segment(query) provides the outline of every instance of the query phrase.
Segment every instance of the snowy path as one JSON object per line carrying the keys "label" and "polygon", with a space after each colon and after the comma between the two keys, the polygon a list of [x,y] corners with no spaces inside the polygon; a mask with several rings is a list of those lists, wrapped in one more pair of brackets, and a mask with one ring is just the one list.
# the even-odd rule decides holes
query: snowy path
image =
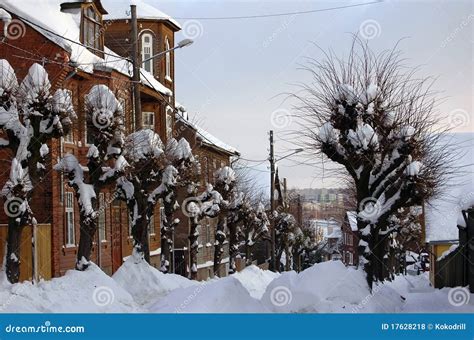
{"label": "snowy path", "polygon": [[231,312],[254,313],[270,312],[325,313],[335,312],[346,313],[400,313],[434,313],[438,312],[457,313],[474,313],[474,294],[469,294],[465,288],[447,288],[439,290],[430,287],[427,274],[416,276],[398,276],[394,281],[376,286],[371,295],[366,286],[364,274],[360,271],[344,267],[342,263],[333,261],[318,264],[300,273],[288,272],[277,274],[252,266],[239,273],[229,277],[202,282],[191,281],[178,275],[164,274],[143,262],[135,264],[130,257],[113,277],[109,277],[93,264],[86,272],[68,271],[65,276],[34,285],[28,282],[12,285],[7,282],[4,272],[0,272],[0,312],[12,313],[19,312],[88,312],[92,313],[111,312],[197,313],[227,313]]}

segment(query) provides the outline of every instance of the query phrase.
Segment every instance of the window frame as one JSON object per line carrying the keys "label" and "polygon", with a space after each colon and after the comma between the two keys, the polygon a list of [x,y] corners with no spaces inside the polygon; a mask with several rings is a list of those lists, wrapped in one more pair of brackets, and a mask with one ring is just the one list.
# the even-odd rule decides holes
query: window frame
{"label": "window frame", "polygon": [[[101,51],[103,50],[103,35],[102,37],[103,27],[102,16],[98,11],[93,4],[83,7],[82,14],[82,30],[81,34],[82,40],[83,45],[90,48]],[[88,12],[93,10],[94,17],[91,17]],[[98,53],[95,50],[94,53]],[[89,35],[92,34],[92,36]]]}
{"label": "window frame", "polygon": [[[145,128],[155,130],[155,121],[156,123],[155,116],[155,112],[151,111],[143,111],[142,114],[142,128],[145,129]],[[148,124],[146,123],[147,119],[145,119],[150,117],[154,117],[152,119],[153,123],[152,124]]]}
{"label": "window frame", "polygon": [[97,223],[99,239],[100,242],[105,242],[107,241],[106,220],[106,211],[105,197],[104,193],[99,193],[99,214]]}
{"label": "window frame", "polygon": [[[141,59],[142,61],[152,57],[153,55],[153,46],[154,44],[153,40],[153,36],[150,32],[146,32],[141,35]],[[142,62],[142,63],[141,67],[150,73],[150,74],[154,75],[154,66],[153,59],[152,59],[146,62]],[[145,48],[149,48],[149,56],[146,56],[145,49]],[[145,38],[149,38],[151,40],[147,43],[145,43]],[[147,63],[149,63],[150,70],[149,71],[146,67]]]}
{"label": "window frame", "polygon": [[[165,79],[171,82],[172,82],[171,71],[171,52],[167,52],[165,55]],[[169,50],[170,48],[169,40],[167,36],[165,38],[165,51]]]}
{"label": "window frame", "polygon": [[[75,223],[74,216],[75,218],[74,205],[74,193],[69,191],[68,190],[65,194],[65,232],[65,247],[76,247],[75,227]],[[70,226],[70,222],[72,222],[71,224]]]}

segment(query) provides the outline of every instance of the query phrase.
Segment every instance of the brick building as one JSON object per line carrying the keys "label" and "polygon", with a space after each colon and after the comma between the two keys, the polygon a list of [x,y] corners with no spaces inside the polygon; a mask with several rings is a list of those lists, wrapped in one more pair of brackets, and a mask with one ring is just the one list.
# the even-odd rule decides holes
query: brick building
{"label": "brick building", "polygon": [[346,217],[342,225],[342,259],[343,263],[347,266],[358,266],[359,261],[358,246],[359,240],[358,236],[357,219],[356,221],[357,213],[354,211],[349,211],[346,213]]}
{"label": "brick building", "polygon": [[[8,30],[0,45],[0,59],[6,59],[13,67],[19,80],[23,79],[32,63],[42,63],[49,75],[53,91],[60,87],[72,91],[73,104],[78,117],[70,134],[59,140],[54,140],[48,145],[50,152],[46,176],[40,188],[35,188],[31,206],[38,222],[35,240],[36,248],[31,246],[33,231],[29,226],[23,231],[20,263],[21,280],[30,279],[35,276],[47,279],[63,275],[65,271],[74,268],[79,240],[79,211],[73,190],[69,188],[62,175],[51,169],[65,153],[74,154],[83,165],[88,149],[87,123],[84,110],[85,96],[94,85],[103,84],[110,88],[124,107],[126,134],[137,128],[132,108],[132,83],[130,74],[131,64],[107,46],[120,50],[120,40],[129,35],[127,19],[114,18],[108,21],[105,2],[88,0],[67,2],[54,0],[43,2],[40,14],[36,1],[30,0],[23,1],[5,0],[0,6],[10,14],[13,19],[10,24],[20,28],[19,34]],[[164,142],[172,136],[175,124],[174,79],[174,55],[171,51],[161,59],[157,59],[151,64],[143,65],[139,87],[142,99],[143,127],[154,129]],[[109,274],[115,272],[132,250],[129,217],[125,203],[114,199],[114,186],[103,189],[98,198],[104,207],[98,219],[99,230],[94,243],[91,259]],[[140,51],[145,57],[174,45],[174,33],[179,30],[179,25],[172,19],[162,15],[159,19],[140,19]],[[151,264],[158,268],[160,263],[160,206],[157,205],[154,218],[150,226]],[[7,233],[7,216],[0,213],[0,250],[3,254]],[[7,149],[0,149],[0,159],[4,162],[11,159]],[[9,172],[4,170],[0,180],[4,183]],[[6,23],[0,21],[0,32],[4,32]],[[33,274],[33,258],[39,261]],[[122,56],[128,57],[128,50],[123,50]]]}

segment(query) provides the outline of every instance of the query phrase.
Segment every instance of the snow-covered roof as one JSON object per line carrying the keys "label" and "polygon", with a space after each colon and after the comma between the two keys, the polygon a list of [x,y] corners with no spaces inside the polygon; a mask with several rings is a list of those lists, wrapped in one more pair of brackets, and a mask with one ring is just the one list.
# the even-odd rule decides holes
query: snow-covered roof
{"label": "snow-covered roof", "polygon": [[134,3],[137,7],[137,18],[142,19],[159,20],[168,21],[174,25],[179,29],[181,28],[180,24],[170,16],[154,7],[143,0],[101,0],[102,3],[109,14],[105,17],[108,19],[128,19],[130,16],[130,5]]}
{"label": "snow-covered roof", "polygon": [[356,231],[358,230],[357,223],[357,212],[353,211],[347,211],[347,213],[346,213],[349,224],[350,227],[352,231]]}
{"label": "snow-covered roof", "polygon": [[[22,0],[21,2],[16,0],[4,0],[0,3],[0,7],[25,19],[32,23],[24,22],[51,41],[71,54],[70,59],[71,63],[81,70],[88,73],[92,73],[96,70],[106,70],[111,69],[130,77],[132,67],[131,63],[121,57],[106,47],[104,47],[105,56],[102,58],[96,55],[80,43],[80,12],[71,11],[66,13],[60,11],[60,5],[64,0]],[[143,83],[153,89],[168,96],[172,96],[172,91],[167,88],[156,80],[150,73],[143,69],[141,69]]]}
{"label": "snow-covered roof", "polygon": [[441,195],[425,204],[426,242],[452,241],[458,239],[458,230],[457,225],[465,225],[461,215],[461,211],[474,205],[474,133],[459,133],[446,135],[448,142],[456,147],[459,156],[456,164],[449,164],[450,166],[458,168],[457,173],[444,185]]}
{"label": "snow-covered roof", "polygon": [[[181,112],[177,115],[177,119],[196,131],[198,137],[202,139],[203,143],[220,149],[225,152],[235,155],[239,155],[241,153],[237,149],[223,142],[219,139],[194,123],[192,123],[188,120],[182,117],[186,117],[187,113],[185,112]],[[183,108],[181,104],[177,109]]]}

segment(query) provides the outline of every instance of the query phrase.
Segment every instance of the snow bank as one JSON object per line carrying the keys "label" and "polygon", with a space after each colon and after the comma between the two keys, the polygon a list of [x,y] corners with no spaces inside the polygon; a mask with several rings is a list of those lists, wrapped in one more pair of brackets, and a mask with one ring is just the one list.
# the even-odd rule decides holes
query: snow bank
{"label": "snow bank", "polygon": [[389,287],[384,285],[379,289],[384,293],[371,295],[369,291],[364,273],[360,270],[345,267],[340,261],[329,261],[317,264],[299,273],[293,271],[284,273],[269,284],[262,298],[263,305],[271,311],[288,313],[293,312],[299,313],[310,312],[328,313],[330,312],[349,313],[361,311],[368,312],[395,312],[400,309],[403,301],[398,293]]}
{"label": "snow bank", "polygon": [[155,303],[177,288],[183,288],[195,286],[199,283],[175,274],[164,274],[148,264],[145,260],[137,260],[134,256],[130,256],[122,265],[113,276],[113,280],[131,295],[139,305],[144,305],[151,302]]}
{"label": "snow bank", "polygon": [[260,313],[269,312],[262,305],[260,301],[251,297],[240,281],[232,276],[200,283],[192,287],[176,289],[163,299],[154,305],[150,305],[150,312],[165,313]]}
{"label": "snow bank", "polygon": [[49,281],[43,281],[35,285],[30,282],[12,284],[8,282],[4,271],[0,272],[0,312],[7,313],[94,313],[113,312],[126,313],[143,311],[134,301],[131,295],[93,263],[84,271],[69,270],[63,277],[53,279]]}
{"label": "snow bank", "polygon": [[263,270],[258,267],[253,265],[247,267],[243,270],[232,275],[232,277],[236,278],[240,282],[253,298],[261,299],[268,285],[275,279],[281,275],[268,270]]}

